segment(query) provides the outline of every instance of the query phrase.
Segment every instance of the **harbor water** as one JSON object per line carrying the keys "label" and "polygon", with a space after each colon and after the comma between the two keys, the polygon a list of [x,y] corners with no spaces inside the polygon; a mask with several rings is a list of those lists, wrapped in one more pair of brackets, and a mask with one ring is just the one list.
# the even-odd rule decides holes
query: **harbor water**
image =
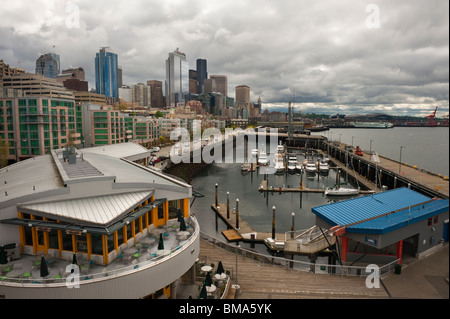
{"label": "harbor water", "polygon": [[[337,199],[328,197],[321,193],[282,193],[276,192],[276,188],[281,186],[298,188],[302,179],[305,186],[312,189],[322,189],[326,187],[332,187],[337,181],[337,171],[331,168],[327,175],[316,174],[312,177],[305,174],[301,177],[300,172],[268,175],[268,185],[275,187],[273,192],[259,192],[258,188],[265,177],[265,169],[258,169],[254,172],[241,173],[241,163],[213,163],[198,174],[192,181],[193,189],[202,193],[205,197],[196,199],[191,208],[198,219],[202,232],[221,240],[227,241],[220,231],[228,229],[224,222],[217,218],[211,207],[215,200],[215,184],[218,183],[218,204],[226,205],[227,195],[229,191],[231,218],[235,218],[233,210],[236,206],[236,199],[239,199],[239,215],[257,232],[272,232],[272,208],[276,207],[275,229],[277,233],[283,233],[291,230],[292,219],[291,213],[295,213],[294,224],[296,230],[309,228],[315,224],[315,215],[311,212],[311,208],[329,203]],[[433,172],[448,175],[448,167],[449,133],[448,128],[402,128],[387,129],[331,129],[325,132],[316,132],[315,135],[319,134],[336,141],[340,140],[351,145],[353,135],[353,145],[358,145],[364,150],[369,150],[372,139],[372,150],[383,156],[398,160],[400,146],[404,146],[401,161]],[[362,186],[355,184],[353,179],[344,174],[340,176],[340,182],[347,182],[354,187]],[[304,155],[299,153],[298,160],[303,161]],[[352,197],[338,197],[337,200],[347,199]]]}

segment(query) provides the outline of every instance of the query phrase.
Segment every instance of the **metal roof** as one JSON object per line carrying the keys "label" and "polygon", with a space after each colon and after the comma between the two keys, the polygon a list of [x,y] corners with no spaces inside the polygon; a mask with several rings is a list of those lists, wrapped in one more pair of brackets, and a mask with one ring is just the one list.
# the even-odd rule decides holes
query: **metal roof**
{"label": "metal roof", "polygon": [[58,230],[73,231],[81,233],[85,231],[89,233],[93,233],[105,235],[109,235],[120,229],[122,229],[125,225],[138,218],[155,207],[160,205],[167,201],[167,199],[163,198],[162,199],[158,199],[142,207],[123,218],[115,222],[108,226],[94,225],[89,226],[83,225],[82,226],[74,224],[51,221],[39,220],[33,219],[35,220],[20,218],[15,218],[0,220],[0,223],[33,227],[38,227],[49,230],[51,229]]}
{"label": "metal roof", "polygon": [[22,212],[43,216],[66,221],[70,220],[75,222],[102,225],[107,225],[123,215],[129,212],[151,196],[154,190],[147,191],[141,191],[89,197],[64,200],[24,204],[18,206],[18,210]]}
{"label": "metal roof", "polygon": [[[400,227],[406,223],[420,220],[437,213],[442,210],[448,209],[448,200],[440,200],[424,204],[424,207],[418,207],[410,210],[408,207],[423,203],[430,202],[431,198],[407,188],[399,188],[393,190],[325,205],[312,208],[312,212],[332,226],[341,225],[341,226],[356,223],[360,223],[346,228],[348,232],[374,232],[383,233]],[[362,223],[361,222],[372,218],[376,218],[369,221]],[[412,216],[409,211],[413,212]]]}
{"label": "metal roof", "polygon": [[442,199],[429,202],[422,205],[421,204],[411,207],[406,208],[403,210],[374,219],[351,226],[346,228],[346,232],[351,233],[361,233],[384,234],[392,231],[431,217],[449,210],[449,200]]}

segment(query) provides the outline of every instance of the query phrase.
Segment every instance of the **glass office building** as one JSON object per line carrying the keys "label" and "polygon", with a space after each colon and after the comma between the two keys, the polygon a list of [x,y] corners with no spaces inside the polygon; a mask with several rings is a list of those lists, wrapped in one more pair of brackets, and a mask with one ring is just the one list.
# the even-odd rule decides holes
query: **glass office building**
{"label": "glass office building", "polygon": [[176,106],[177,103],[183,101],[184,95],[189,94],[189,65],[186,59],[186,55],[178,50],[178,49],[173,52],[169,53],[169,57],[166,61],[166,100],[167,106]]}
{"label": "glass office building", "polygon": [[196,60],[197,72],[197,79],[198,83],[197,92],[199,94],[204,93],[204,80],[208,78],[207,67],[207,60],[205,59],[198,59]]}
{"label": "glass office building", "polygon": [[119,96],[118,91],[118,55],[112,52],[106,47],[101,49],[100,48],[100,52],[96,54],[95,63],[96,90],[97,93],[110,97],[118,99]]}
{"label": "glass office building", "polygon": [[48,53],[40,56],[36,61],[36,68],[35,73],[37,74],[41,74],[48,78],[51,78],[56,79],[57,76],[60,72],[60,57],[58,54],[52,53]]}

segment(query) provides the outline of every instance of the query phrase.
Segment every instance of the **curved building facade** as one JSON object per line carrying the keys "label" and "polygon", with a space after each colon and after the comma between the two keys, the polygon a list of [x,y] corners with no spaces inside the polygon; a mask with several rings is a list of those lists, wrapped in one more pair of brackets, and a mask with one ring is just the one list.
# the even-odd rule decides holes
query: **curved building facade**
{"label": "curved building facade", "polygon": [[[195,217],[190,215],[189,202],[192,195],[191,186],[181,181],[135,163],[139,156],[148,157],[148,150],[137,145],[131,148],[129,143],[81,151],[73,148],[54,150],[50,154],[35,157],[4,168],[0,172],[1,179],[0,216],[0,241],[3,257],[0,266],[0,297],[5,298],[168,298],[174,295],[178,279],[194,265],[199,253],[199,227]],[[42,257],[49,273],[41,273]]]}

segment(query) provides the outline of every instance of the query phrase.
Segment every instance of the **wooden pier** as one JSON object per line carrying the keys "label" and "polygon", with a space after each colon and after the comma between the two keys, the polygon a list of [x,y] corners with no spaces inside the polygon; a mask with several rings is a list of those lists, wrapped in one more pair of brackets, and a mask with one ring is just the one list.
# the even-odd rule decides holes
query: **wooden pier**
{"label": "wooden pier", "polygon": [[[272,233],[264,232],[258,232],[253,229],[245,220],[238,216],[238,222],[236,223],[236,215],[238,212],[234,213],[230,210],[229,214],[231,218],[227,219],[227,209],[226,204],[219,204],[217,208],[213,203],[211,207],[214,212],[226,223],[229,228],[230,229],[222,231],[223,236],[230,242],[237,241],[242,241],[259,243],[263,243],[266,238],[272,237]],[[285,240],[285,233],[279,233],[275,235],[275,240]],[[238,224],[238,228],[237,229],[236,224]]]}
{"label": "wooden pier", "polygon": [[[298,188],[294,188],[278,187],[268,186],[267,184],[267,180],[263,180],[260,185],[258,189],[261,192],[296,192],[317,193],[324,193],[326,189],[311,189],[303,186]],[[368,190],[360,190],[360,194],[372,194],[373,192],[374,191]]]}

